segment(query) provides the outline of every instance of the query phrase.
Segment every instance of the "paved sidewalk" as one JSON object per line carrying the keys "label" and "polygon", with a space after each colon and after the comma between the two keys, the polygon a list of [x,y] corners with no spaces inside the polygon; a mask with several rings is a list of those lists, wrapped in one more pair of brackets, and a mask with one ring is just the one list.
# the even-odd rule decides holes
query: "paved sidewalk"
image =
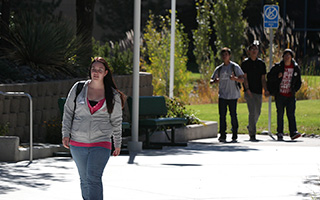
{"label": "paved sidewalk", "polygon": [[[270,136],[258,136],[259,142],[248,142],[248,135],[240,135],[238,143],[228,143],[224,144],[218,143],[217,138],[191,141],[187,147],[166,147],[162,150],[145,150],[134,158],[134,164],[128,164],[129,156],[125,155],[110,158],[103,177],[104,187],[104,199],[108,200],[211,200],[220,199],[253,200],[262,199],[283,200],[320,199],[320,139],[300,138],[296,141],[279,142],[271,140]],[[79,180],[75,165],[71,158],[57,157],[36,160],[27,167],[28,161],[24,161],[16,163],[8,163],[0,162],[0,200],[54,200],[58,199],[66,200],[81,199],[80,193]]]}

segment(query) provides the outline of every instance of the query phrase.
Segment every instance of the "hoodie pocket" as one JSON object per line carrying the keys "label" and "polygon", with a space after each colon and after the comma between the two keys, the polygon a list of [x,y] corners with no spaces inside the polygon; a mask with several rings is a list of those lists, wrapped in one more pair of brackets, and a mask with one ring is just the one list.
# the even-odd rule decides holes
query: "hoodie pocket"
{"label": "hoodie pocket", "polygon": [[99,128],[102,133],[106,133],[107,132],[112,128],[109,126],[108,125],[106,122],[102,122],[99,126]]}
{"label": "hoodie pocket", "polygon": [[72,130],[77,131],[80,129],[81,122],[80,124],[79,120],[74,120],[72,124]]}

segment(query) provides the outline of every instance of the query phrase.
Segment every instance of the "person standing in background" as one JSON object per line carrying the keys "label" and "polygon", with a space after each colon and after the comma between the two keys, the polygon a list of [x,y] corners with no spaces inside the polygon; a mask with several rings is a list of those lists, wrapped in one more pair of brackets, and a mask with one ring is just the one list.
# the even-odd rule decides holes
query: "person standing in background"
{"label": "person standing in background", "polygon": [[300,68],[293,58],[294,58],[294,52],[290,49],[285,49],[283,53],[282,59],[280,63],[276,63],[271,69],[267,76],[267,85],[269,90],[271,94],[275,96],[275,100],[277,112],[277,135],[278,141],[283,141],[284,132],[283,131],[283,123],[284,111],[286,108],[286,112],[289,124],[290,138],[293,140],[298,138],[302,135],[297,131],[295,114],[296,106],[296,101],[295,94],[300,88],[302,83],[301,78],[301,72]]}
{"label": "person standing in background", "polygon": [[249,57],[242,62],[241,67],[244,73],[244,84],[243,82],[244,89],[244,93],[247,104],[249,114],[248,119],[248,126],[247,126],[249,134],[249,141],[257,141],[256,136],[256,125],[258,121],[261,112],[262,100],[262,89],[264,89],[265,96],[269,96],[269,93],[267,89],[266,78],[266,66],[263,60],[258,57],[259,49],[257,44],[251,44],[248,48]]}
{"label": "person standing in background", "polygon": [[239,127],[238,123],[237,114],[237,101],[240,96],[240,89],[239,84],[244,82],[244,74],[239,65],[236,63],[230,60],[231,55],[231,51],[228,47],[221,48],[220,55],[223,63],[216,68],[211,78],[210,82],[211,84],[215,83],[219,83],[219,100],[218,104],[219,108],[219,129],[220,136],[218,140],[221,142],[226,142],[226,131],[227,127],[226,120],[227,108],[229,108],[231,118],[232,132],[232,142],[237,142],[238,127]]}

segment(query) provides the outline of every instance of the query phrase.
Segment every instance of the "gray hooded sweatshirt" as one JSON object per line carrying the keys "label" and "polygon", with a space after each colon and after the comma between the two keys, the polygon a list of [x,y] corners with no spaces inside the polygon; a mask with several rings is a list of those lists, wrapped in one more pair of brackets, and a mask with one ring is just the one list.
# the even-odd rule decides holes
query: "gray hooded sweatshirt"
{"label": "gray hooded sweatshirt", "polygon": [[88,84],[92,80],[86,80],[82,90],[79,94],[76,100],[76,108],[73,123],[72,120],[74,105],[74,99],[76,95],[76,90],[78,82],[74,84],[69,93],[66,102],[64,106],[64,110],[62,126],[62,137],[70,137],[73,141],[85,143],[105,142],[106,141],[111,142],[111,137],[113,137],[114,144],[115,148],[121,147],[121,143],[122,139],[121,135],[122,131],[122,107],[121,103],[120,94],[114,89],[114,107],[113,111],[110,115],[107,109],[106,102],[104,102],[103,106],[97,111],[91,115],[87,102],[87,98]]}

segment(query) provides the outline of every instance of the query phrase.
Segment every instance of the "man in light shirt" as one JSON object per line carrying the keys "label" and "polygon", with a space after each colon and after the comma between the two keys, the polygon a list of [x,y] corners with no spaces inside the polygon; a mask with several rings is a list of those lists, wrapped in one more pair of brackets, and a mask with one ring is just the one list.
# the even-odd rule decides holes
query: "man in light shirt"
{"label": "man in light shirt", "polygon": [[232,132],[232,142],[237,142],[238,127],[239,127],[238,123],[237,114],[237,101],[240,96],[240,83],[243,83],[244,79],[244,74],[239,65],[236,63],[230,60],[231,54],[231,50],[225,46],[221,51],[220,54],[223,63],[216,68],[211,78],[210,84],[217,83],[219,84],[219,131],[220,135],[219,140],[221,142],[226,142],[226,128],[227,130],[226,119],[227,109],[229,108],[231,118]]}

